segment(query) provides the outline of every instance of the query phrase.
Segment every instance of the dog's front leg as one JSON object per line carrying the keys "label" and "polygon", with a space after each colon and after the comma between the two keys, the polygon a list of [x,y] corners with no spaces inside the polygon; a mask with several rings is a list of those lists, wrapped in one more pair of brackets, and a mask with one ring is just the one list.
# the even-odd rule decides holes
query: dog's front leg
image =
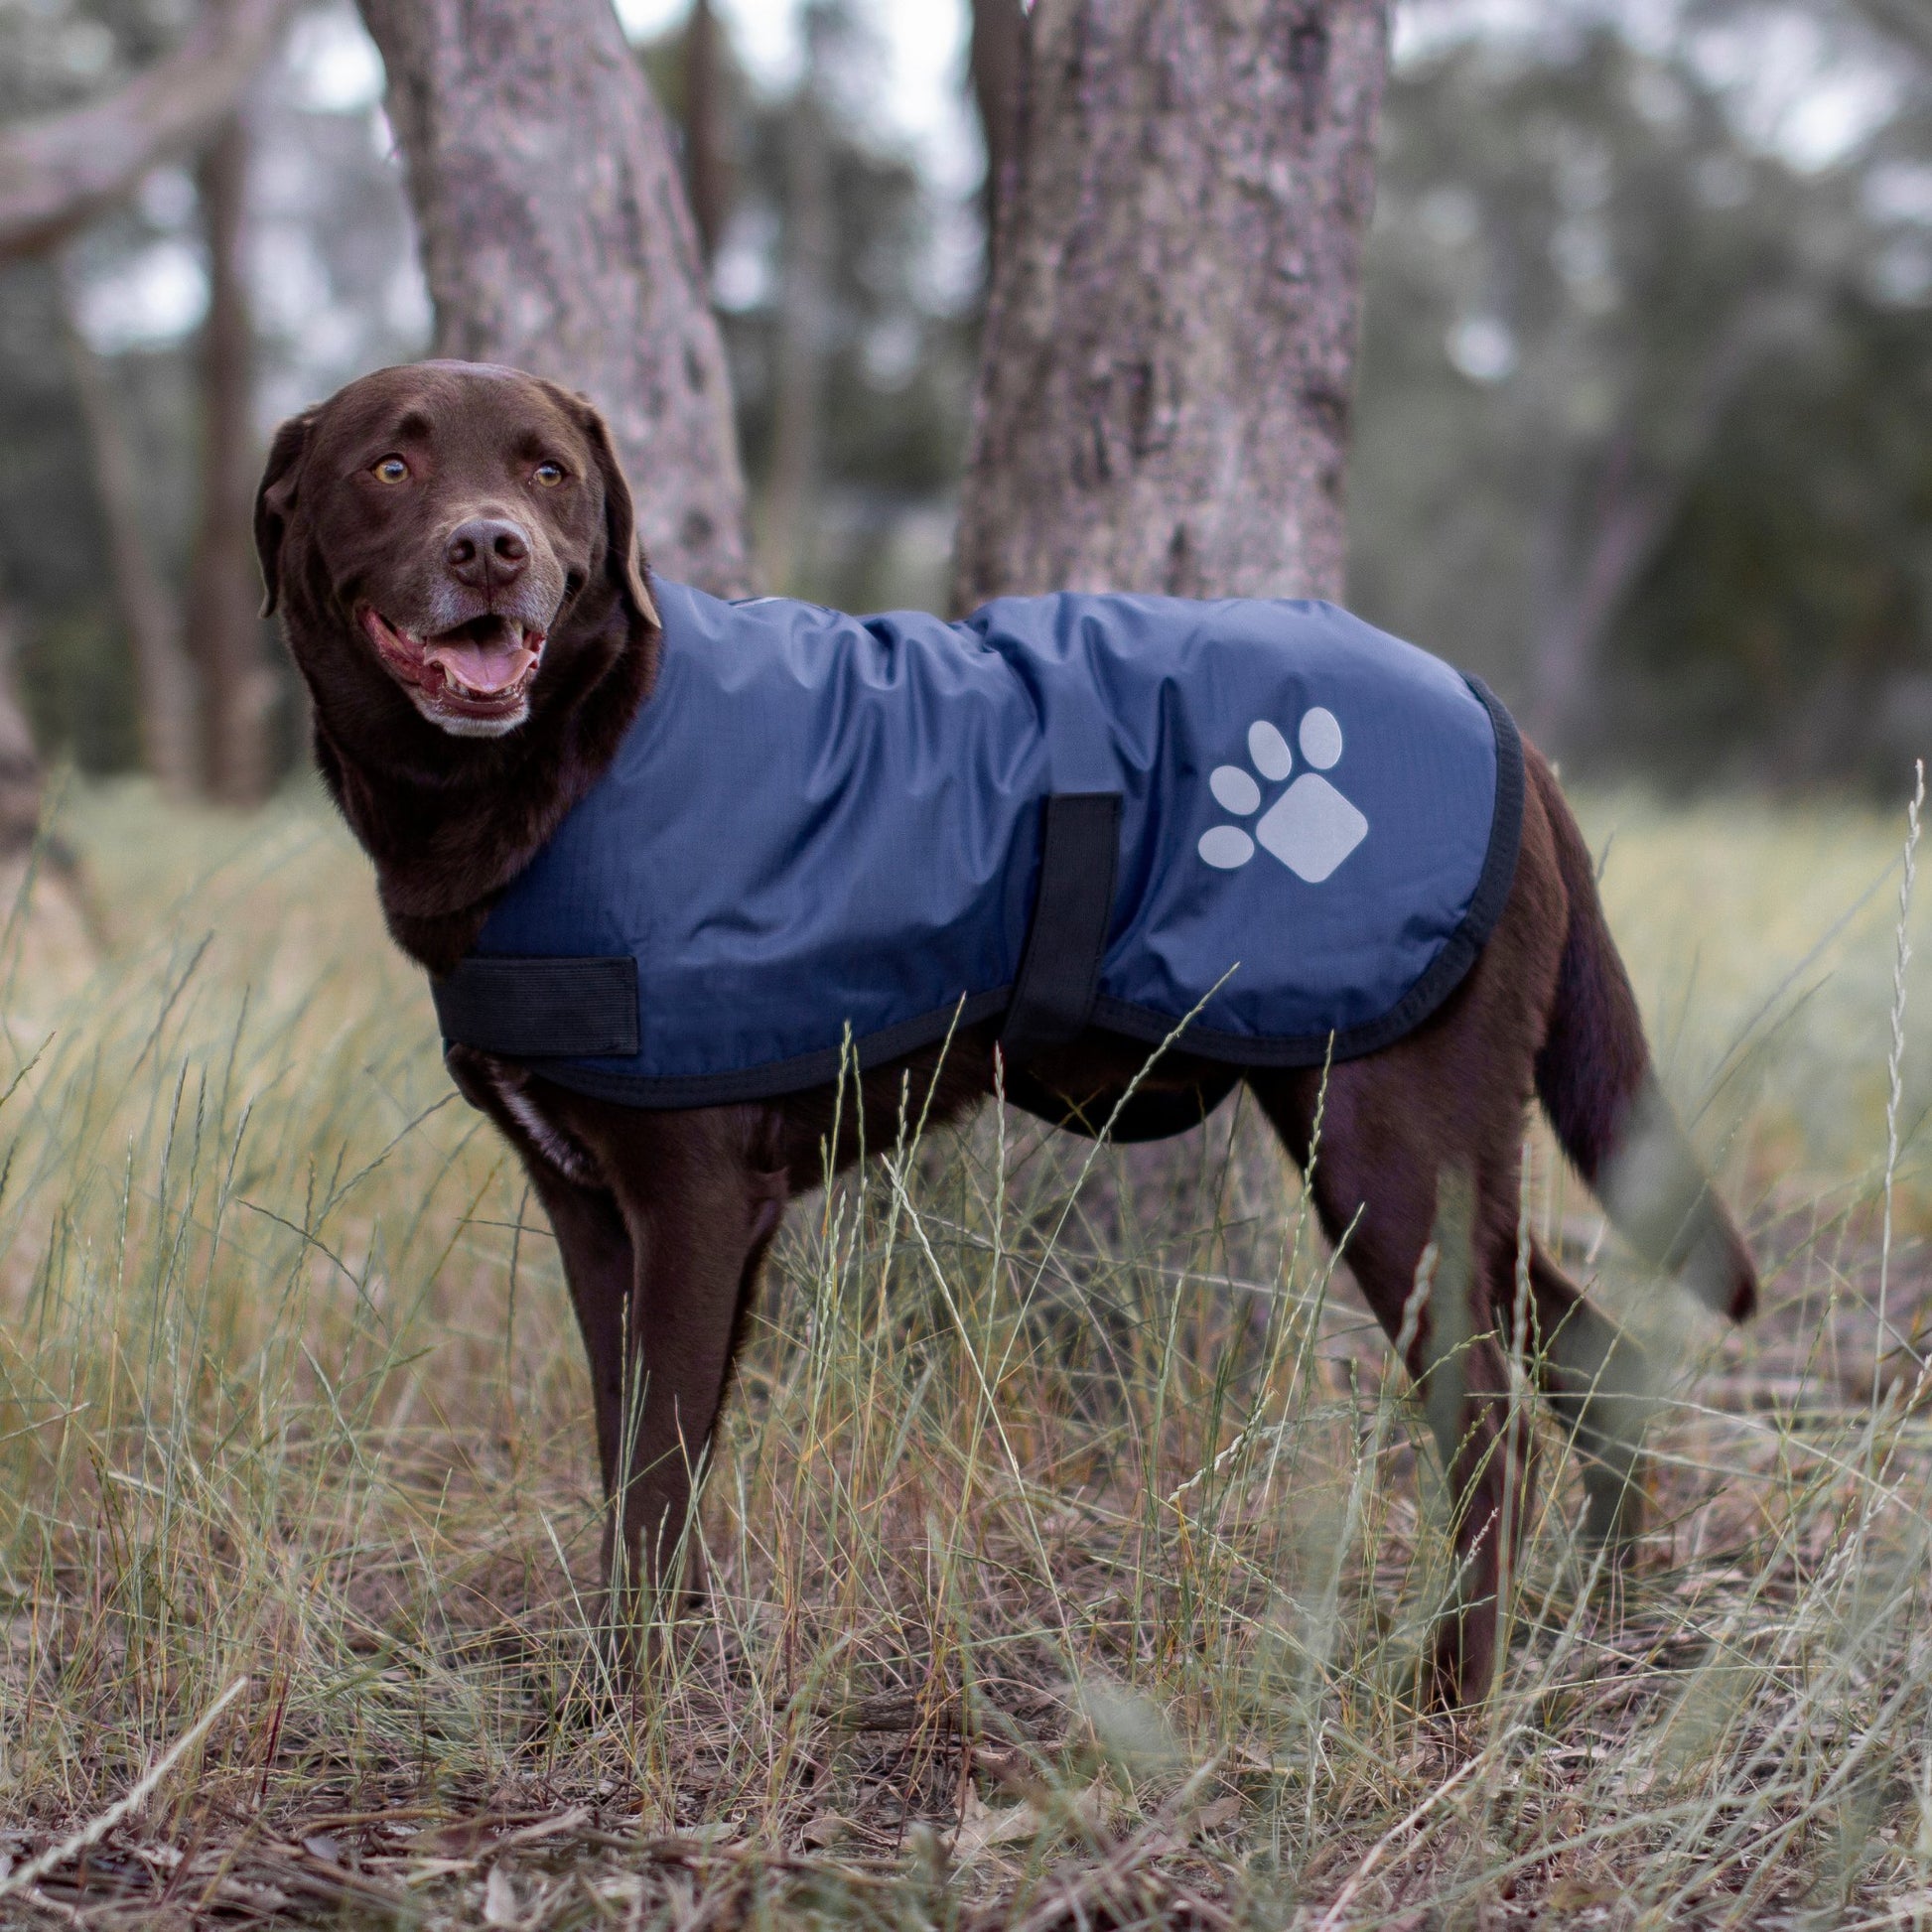
{"label": "dog's front leg", "polygon": [[558,1242],[590,1368],[601,1472],[608,1506],[602,1552],[607,1600],[602,1621],[626,1654],[682,1554],[687,1590],[699,1585],[697,1550],[681,1544],[759,1269],[788,1195],[776,1115],[753,1106],[653,1113],[587,1099],[471,1049],[452,1048],[449,1067],[467,1098],[492,1117],[518,1150]]}
{"label": "dog's front leg", "polygon": [[[597,1407],[600,1453],[611,1510],[606,1546],[612,1625],[631,1638],[643,1627],[659,1588],[675,1582],[680,1561],[687,1589],[699,1584],[697,1549],[686,1537],[722,1401],[761,1264],[787,1195],[785,1175],[768,1158],[761,1113],[745,1107],[654,1113],[572,1101],[569,1123],[596,1155],[610,1189],[610,1206],[567,1235],[564,1229],[584,1217],[581,1204],[552,1208],[590,1357]],[[619,1280],[611,1224],[621,1220],[629,1267],[626,1279]]]}

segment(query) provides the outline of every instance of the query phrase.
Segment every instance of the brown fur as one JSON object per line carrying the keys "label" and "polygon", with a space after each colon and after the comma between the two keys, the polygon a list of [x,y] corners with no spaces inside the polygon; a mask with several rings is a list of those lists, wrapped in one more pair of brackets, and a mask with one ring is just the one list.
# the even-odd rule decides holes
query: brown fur
{"label": "brown fur", "polygon": [[[493,900],[605,767],[653,679],[659,635],[637,560],[629,494],[594,410],[554,385],[505,371],[435,362],[365,377],[279,432],[263,483],[257,520],[264,576],[315,703],[317,759],[340,807],[375,862],[382,904],[398,944],[435,973],[466,954]],[[1407,1366],[1430,1387],[1450,1476],[1461,1577],[1436,1648],[1435,1690],[1448,1703],[1482,1696],[1492,1678],[1505,1556],[1503,1436],[1508,1416],[1503,1335],[1514,1312],[1520,1150],[1527,1102],[1540,1093],[1571,1156],[1661,1262],[1705,1272],[1712,1297],[1741,1317],[1756,1293],[1749,1258],[1657,1094],[1633,997],[1603,921],[1586,849],[1546,762],[1530,749],[1520,861],[1501,920],[1465,981],[1424,1026],[1375,1055],[1318,1070],[1246,1069],[1254,1096],[1310,1179],[1320,1220],[1390,1336],[1400,1336],[1427,1244],[1457,1227],[1450,1199],[1466,1201],[1467,1348],[1438,1364],[1439,1310],[1417,1309]],[[865,1074],[858,1119],[823,1089],[759,1103],[669,1112],[632,1109],[576,1094],[483,1052],[452,1048],[453,1077],[517,1147],[555,1230],[591,1363],[601,1465],[614,1508],[606,1545],[619,1628],[664,1573],[684,1529],[761,1264],[789,1197],[823,1179],[825,1138],[837,1129],[836,1164],[894,1140],[905,1072],[940,1122],[957,1118],[995,1090],[996,1025]],[[452,738],[417,713],[357,625],[364,604],[405,625],[430,602],[451,529],[478,513],[514,518],[562,591],[525,725],[493,740]],[[1621,1341],[1540,1247],[1528,1269],[1546,1392],[1599,1471],[1591,1518],[1602,1533],[1629,1528],[1628,1446],[1601,1423],[1590,1380]],[[1030,1069],[1055,1091],[1083,1098],[1117,1092],[1146,1056],[1140,1045],[1096,1033]],[[1640,1123],[1686,1165],[1671,1187],[1620,1186],[1617,1163]],[[394,448],[408,454],[409,484],[375,491],[368,470]],[[536,452],[565,465],[569,486],[539,492],[526,477]],[[1213,1069],[1173,1054],[1160,1078],[1183,1088]]]}

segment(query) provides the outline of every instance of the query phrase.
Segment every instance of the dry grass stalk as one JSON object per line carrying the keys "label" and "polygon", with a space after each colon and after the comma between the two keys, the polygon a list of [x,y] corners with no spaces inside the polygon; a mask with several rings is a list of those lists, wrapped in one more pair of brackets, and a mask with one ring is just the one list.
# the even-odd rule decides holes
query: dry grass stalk
{"label": "dry grass stalk", "polygon": [[1754,1224],[1772,1309],[1751,1335],[1725,1339],[1620,1265],[1543,1142],[1525,1221],[1589,1263],[1659,1365],[1649,1533],[1630,1573],[1609,1578],[1576,1542],[1579,1481],[1546,1436],[1510,1652],[1486,1713],[1460,1728],[1417,1715],[1414,1667],[1448,1572],[1429,1430],[1264,1138],[1238,1117],[1169,1151],[1089,1156],[1009,1116],[941,1141],[919,1133],[792,1217],[698,1523],[717,1613],[676,1627],[660,1675],[630,1691],[610,1682],[583,1627],[598,1533],[581,1365],[552,1246],[501,1147],[447,1097],[424,992],[381,942],[360,862],[304,802],[248,830],[91,792],[71,829],[120,913],[118,954],[31,984],[0,976],[0,1907],[96,1927],[336,1921],[349,1924],[1158,1926],[1912,1924],[1932,1911],[1926,1228],[1921,1127],[1932,1085],[1903,1029],[1917,907],[1891,932],[1875,897],[1890,831],[1849,814],[1661,814],[1627,798],[1606,888],[1677,1085]]}

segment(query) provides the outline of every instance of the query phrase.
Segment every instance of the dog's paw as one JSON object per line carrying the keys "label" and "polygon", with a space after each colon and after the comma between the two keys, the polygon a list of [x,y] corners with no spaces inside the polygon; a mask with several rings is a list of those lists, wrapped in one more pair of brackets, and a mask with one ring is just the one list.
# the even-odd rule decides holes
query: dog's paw
{"label": "dog's paw", "polygon": [[[1320,773],[1336,765],[1344,749],[1340,723],[1326,708],[1313,707],[1304,715],[1297,735],[1303,759],[1311,768],[1296,778],[1249,832],[1237,824],[1217,824],[1201,835],[1197,849],[1202,861],[1219,870],[1234,870],[1252,861],[1259,846],[1310,885],[1324,882],[1359,845],[1370,829],[1365,815]],[[1211,772],[1208,785],[1218,805],[1236,817],[1250,817],[1262,807],[1262,789],[1255,775],[1275,783],[1290,778],[1295,755],[1281,731],[1267,720],[1257,720],[1248,731],[1248,754],[1254,769],[1223,763]]]}

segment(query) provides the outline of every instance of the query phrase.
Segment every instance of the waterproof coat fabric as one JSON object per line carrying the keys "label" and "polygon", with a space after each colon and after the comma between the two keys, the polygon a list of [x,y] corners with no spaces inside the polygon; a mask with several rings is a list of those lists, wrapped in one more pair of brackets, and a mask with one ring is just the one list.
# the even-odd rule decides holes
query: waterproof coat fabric
{"label": "waterproof coat fabric", "polygon": [[[731,604],[658,580],[662,668],[612,767],[490,912],[472,959],[436,988],[445,1036],[527,1059],[565,1086],[641,1106],[687,1106],[794,1091],[838,1076],[845,1052],[873,1064],[1009,1007],[1038,905],[1044,933],[1061,895],[1101,895],[1083,1023],[1245,1064],[1306,1064],[1372,1050],[1421,1023],[1465,973],[1508,894],[1520,821],[1522,760],[1513,725],[1485,691],[1439,660],[1325,604],[1071,594],[997,600],[956,624],[906,612],[863,620],[788,599]],[[1106,805],[1102,846],[1065,851],[1039,894],[1045,802],[1066,795]]]}

